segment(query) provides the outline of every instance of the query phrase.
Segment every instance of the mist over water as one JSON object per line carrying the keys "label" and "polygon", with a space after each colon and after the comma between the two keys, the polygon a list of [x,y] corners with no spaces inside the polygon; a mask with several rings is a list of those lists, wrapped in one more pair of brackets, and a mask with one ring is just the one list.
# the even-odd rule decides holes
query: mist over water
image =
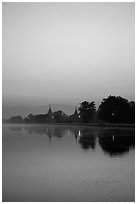
{"label": "mist over water", "polygon": [[89,202],[96,201],[126,201],[130,202],[135,200],[135,150],[135,134],[133,129],[113,129],[82,127],[51,125],[3,125],[3,201],[11,202],[44,201],[42,202],[51,201],[91,201]]}

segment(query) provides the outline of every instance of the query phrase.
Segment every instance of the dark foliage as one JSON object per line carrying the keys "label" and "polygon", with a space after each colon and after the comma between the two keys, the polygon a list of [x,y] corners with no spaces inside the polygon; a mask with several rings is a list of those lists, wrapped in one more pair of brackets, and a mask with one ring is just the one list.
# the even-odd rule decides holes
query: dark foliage
{"label": "dark foliage", "polygon": [[85,101],[81,103],[80,104],[79,110],[80,114],[80,115],[84,123],[92,122],[93,121],[96,110],[95,103],[94,101],[90,102]]}
{"label": "dark foliage", "polygon": [[3,119],[3,122],[12,123],[80,123],[78,124],[85,123],[89,123],[106,124],[103,122],[112,123],[117,123],[121,124],[128,123],[135,123],[135,102],[133,101],[129,102],[128,100],[123,98],[119,96],[110,96],[107,98],[103,99],[97,111],[96,110],[95,102],[94,101],[90,102],[87,101],[81,102],[77,112],[77,108],[75,108],[75,110],[73,114],[69,116],[68,116],[60,110],[53,112],[52,113],[51,106],[46,114],[40,114],[34,115],[30,114],[26,117],[24,119],[20,116],[14,116],[8,119]]}
{"label": "dark foliage", "polygon": [[102,100],[100,107],[99,105],[98,113],[98,117],[103,120],[107,122],[114,123],[134,123],[135,121],[135,103],[133,102],[127,102],[129,101],[119,96],[109,96],[109,97]]}
{"label": "dark foliage", "polygon": [[55,111],[53,114],[53,117],[55,122],[65,122],[67,120],[68,116],[64,113],[62,111],[58,110],[59,111]]}

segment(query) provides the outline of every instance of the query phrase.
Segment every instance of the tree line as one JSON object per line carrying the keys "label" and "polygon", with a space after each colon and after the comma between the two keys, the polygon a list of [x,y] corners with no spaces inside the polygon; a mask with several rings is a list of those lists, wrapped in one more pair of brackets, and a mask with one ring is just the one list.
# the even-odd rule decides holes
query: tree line
{"label": "tree line", "polygon": [[122,97],[118,96],[111,96],[111,95],[103,99],[97,110],[94,100],[90,102],[88,101],[84,101],[80,103],[78,109],[75,109],[74,113],[73,114],[69,116],[60,110],[53,112],[52,111],[50,107],[48,113],[44,114],[36,114],[38,115],[29,114],[27,117],[23,118],[20,116],[12,116],[12,117],[8,119],[3,121],[3,122],[14,123],[97,123],[101,122],[112,123],[135,123],[135,102],[133,101],[129,101],[126,99]]}

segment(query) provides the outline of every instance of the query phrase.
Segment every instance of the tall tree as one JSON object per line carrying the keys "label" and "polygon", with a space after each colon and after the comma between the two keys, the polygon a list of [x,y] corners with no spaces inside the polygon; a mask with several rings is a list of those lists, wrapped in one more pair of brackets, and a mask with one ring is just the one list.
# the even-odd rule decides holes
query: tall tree
{"label": "tall tree", "polygon": [[85,101],[81,103],[80,104],[79,110],[80,114],[80,115],[84,123],[92,122],[96,111],[95,102],[94,101],[90,102]]}
{"label": "tall tree", "polygon": [[[107,98],[103,99],[99,107],[98,112],[98,117],[103,120],[107,122],[118,123],[131,123],[131,121],[133,121],[134,110],[133,110],[134,105],[129,103],[128,100],[123,98],[119,96],[111,96],[111,95]],[[131,115],[131,111],[132,109],[132,113]]]}

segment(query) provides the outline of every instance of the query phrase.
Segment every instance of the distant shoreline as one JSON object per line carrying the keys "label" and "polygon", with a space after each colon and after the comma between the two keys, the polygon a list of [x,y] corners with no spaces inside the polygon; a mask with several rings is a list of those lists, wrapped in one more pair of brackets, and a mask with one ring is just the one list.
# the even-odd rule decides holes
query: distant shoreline
{"label": "distant shoreline", "polygon": [[53,125],[58,126],[62,125],[60,126],[76,126],[89,127],[89,128],[91,127],[96,128],[94,127],[101,128],[135,128],[135,124],[124,124],[120,123],[122,124],[118,123],[6,123],[4,122],[1,124],[6,125],[4,124],[11,125],[35,125],[42,126],[46,125],[47,127],[47,125],[51,126]]}

